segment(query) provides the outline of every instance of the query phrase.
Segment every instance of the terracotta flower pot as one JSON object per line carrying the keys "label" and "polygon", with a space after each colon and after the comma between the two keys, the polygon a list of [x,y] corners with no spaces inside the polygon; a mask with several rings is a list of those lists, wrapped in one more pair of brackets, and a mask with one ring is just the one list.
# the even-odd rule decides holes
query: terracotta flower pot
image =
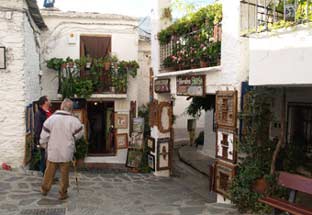
{"label": "terracotta flower pot", "polygon": [[253,190],[258,193],[262,193],[261,194],[265,193],[268,187],[267,181],[262,177],[262,178],[257,179],[253,185]]}

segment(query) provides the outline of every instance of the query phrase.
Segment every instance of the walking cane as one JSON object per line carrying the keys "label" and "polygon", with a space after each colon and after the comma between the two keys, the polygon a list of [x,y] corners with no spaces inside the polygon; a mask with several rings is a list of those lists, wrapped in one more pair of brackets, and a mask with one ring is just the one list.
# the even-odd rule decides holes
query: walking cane
{"label": "walking cane", "polygon": [[72,161],[74,169],[75,178],[77,190],[78,193],[79,191],[78,177],[77,170],[77,161],[74,157],[74,160]]}

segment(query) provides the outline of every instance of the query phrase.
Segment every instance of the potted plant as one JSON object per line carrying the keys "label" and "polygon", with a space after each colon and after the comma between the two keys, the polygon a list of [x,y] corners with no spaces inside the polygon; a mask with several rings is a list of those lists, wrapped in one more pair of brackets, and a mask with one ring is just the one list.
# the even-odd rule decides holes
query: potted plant
{"label": "potted plant", "polygon": [[80,138],[80,139],[75,141],[75,152],[74,154],[76,165],[79,164],[77,165],[82,165],[83,162],[86,155],[87,155],[88,149],[88,145],[84,137]]}

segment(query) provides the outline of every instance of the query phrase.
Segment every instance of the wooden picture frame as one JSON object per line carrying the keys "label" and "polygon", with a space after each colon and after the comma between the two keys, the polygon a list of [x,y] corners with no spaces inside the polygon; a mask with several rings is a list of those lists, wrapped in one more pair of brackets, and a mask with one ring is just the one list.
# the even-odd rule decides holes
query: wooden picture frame
{"label": "wooden picture frame", "polygon": [[[158,106],[158,128],[161,133],[165,133],[170,132],[172,125],[172,105],[168,102],[160,102]],[[167,119],[165,118],[168,117]]]}
{"label": "wooden picture frame", "polygon": [[0,69],[6,69],[6,48],[4,46],[0,46]]}
{"label": "wooden picture frame", "polygon": [[114,118],[114,122],[116,130],[117,129],[128,129],[129,120],[128,119],[128,114],[115,113]]}
{"label": "wooden picture frame", "polygon": [[128,147],[128,134],[126,133],[122,133],[120,134],[115,134],[115,145],[117,148],[118,149],[127,149]]}
{"label": "wooden picture frame", "polygon": [[153,100],[149,105],[149,124],[151,127],[156,126],[158,126],[158,102],[157,100]]}
{"label": "wooden picture frame", "polygon": [[169,154],[170,146],[170,138],[161,138],[157,140],[157,169],[158,171],[163,170],[169,170],[170,168],[170,152]]}
{"label": "wooden picture frame", "polygon": [[143,154],[144,153],[140,150],[136,150],[136,149],[129,148],[127,154],[126,167],[131,168],[139,168]]}
{"label": "wooden picture frame", "polygon": [[147,154],[147,158],[148,166],[152,171],[155,171],[155,156],[151,154]]}
{"label": "wooden picture frame", "polygon": [[215,178],[214,189],[217,193],[221,194],[226,197],[229,197],[229,193],[228,193],[232,180],[233,180],[236,173],[236,165],[231,164],[223,162],[219,160],[217,160],[215,164]]}
{"label": "wooden picture frame", "polygon": [[147,148],[149,151],[155,153],[155,139],[151,137],[148,137],[146,142]]}
{"label": "wooden picture frame", "polygon": [[155,92],[156,93],[169,93],[171,92],[170,85],[170,79],[158,79],[154,81],[156,82],[154,84]]}
{"label": "wooden picture frame", "polygon": [[235,132],[236,131],[218,128],[216,134],[216,157],[222,160],[230,162],[234,164],[237,162],[237,151],[236,147],[237,141],[237,136]]}
{"label": "wooden picture frame", "polygon": [[237,91],[217,91],[216,94],[216,119],[217,127],[219,128],[236,129],[237,119]]}
{"label": "wooden picture frame", "polygon": [[31,133],[27,133],[29,134],[26,134],[25,138],[25,142],[24,157],[23,163],[25,167],[31,160],[32,158],[32,151],[33,141],[33,137]]}

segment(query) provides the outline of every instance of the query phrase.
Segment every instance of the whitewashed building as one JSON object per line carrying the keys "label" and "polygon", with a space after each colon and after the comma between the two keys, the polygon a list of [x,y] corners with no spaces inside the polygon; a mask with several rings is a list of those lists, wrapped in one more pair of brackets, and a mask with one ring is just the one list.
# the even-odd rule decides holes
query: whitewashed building
{"label": "whitewashed building", "polygon": [[[86,127],[86,138],[89,143],[89,152],[84,162],[91,165],[96,164],[106,164],[118,167],[124,167],[126,162],[127,154],[127,148],[117,149],[113,140],[109,138],[109,128],[114,124],[112,117],[117,114],[125,114],[127,117],[127,125],[123,128],[117,128],[116,134],[127,134],[128,140],[130,140],[130,134],[131,118],[137,115],[131,115],[133,111],[137,113],[138,107],[149,102],[149,81],[150,59],[150,41],[148,37],[140,35],[138,31],[139,19],[122,15],[74,12],[63,12],[53,8],[40,11],[49,29],[41,36],[43,45],[42,49],[43,55],[42,68],[43,72],[42,79],[42,94],[47,96],[57,104],[60,97],[58,93],[59,82],[56,71],[47,68],[46,61],[52,58],[65,58],[79,59],[89,50],[101,52],[108,49],[107,53],[103,53],[102,57],[110,53],[117,56],[119,60],[123,60],[128,61],[133,60],[138,62],[140,66],[137,76],[134,78],[128,75],[128,83],[127,90],[122,93],[116,93],[109,91],[93,93],[90,98],[83,102],[82,109],[82,119]],[[97,123],[101,124],[102,136],[96,140],[92,138],[93,125]],[[101,40],[105,46],[93,44],[102,44]],[[136,105],[131,107],[131,102]]]}
{"label": "whitewashed building", "polygon": [[[40,48],[41,44],[39,36],[46,28],[37,6],[36,2],[29,0],[2,0],[0,8],[0,45],[2,52],[1,56],[0,81],[0,93],[1,97],[0,108],[0,124],[1,128],[0,135],[0,163],[4,162],[15,167],[22,166],[26,160],[24,159],[27,148],[25,145],[25,137],[29,132],[29,126],[26,127],[25,118],[25,110],[33,101],[38,99],[41,94],[40,85],[41,87],[40,72]],[[4,56],[2,51],[5,50]],[[5,65],[3,63],[5,58]]]}
{"label": "whitewashed building", "polygon": [[[2,98],[0,113],[0,124],[3,128],[0,133],[0,163],[5,162],[13,167],[24,166],[30,162],[33,121],[33,112],[36,108],[35,102],[41,95],[47,95],[53,104],[52,109],[58,109],[61,101],[57,72],[47,68],[47,61],[52,58],[67,58],[78,59],[91,49],[97,49],[101,52],[102,46],[97,47],[93,42],[99,39],[105,46],[106,54],[110,53],[117,56],[119,60],[132,61],[138,62],[140,67],[135,78],[128,76],[128,84],[124,93],[117,93],[111,91],[99,92],[95,93],[88,99],[77,100],[78,109],[76,113],[86,126],[86,140],[90,140],[91,130],[95,128],[94,124],[100,125],[102,131],[92,141],[97,143],[89,143],[89,153],[84,162],[90,164],[106,164],[110,166],[125,167],[127,155],[127,147],[117,150],[114,135],[123,134],[130,142],[130,130],[132,119],[138,115],[138,107],[149,102],[150,66],[150,39],[148,34],[139,34],[139,19],[122,15],[110,14],[63,12],[54,8],[39,10],[36,1],[27,0],[16,0],[12,1],[4,1],[0,9],[0,48],[5,47],[6,66],[0,69],[0,94]],[[108,134],[114,123],[115,114],[121,114],[126,121],[123,128],[116,129],[114,134]]]}

